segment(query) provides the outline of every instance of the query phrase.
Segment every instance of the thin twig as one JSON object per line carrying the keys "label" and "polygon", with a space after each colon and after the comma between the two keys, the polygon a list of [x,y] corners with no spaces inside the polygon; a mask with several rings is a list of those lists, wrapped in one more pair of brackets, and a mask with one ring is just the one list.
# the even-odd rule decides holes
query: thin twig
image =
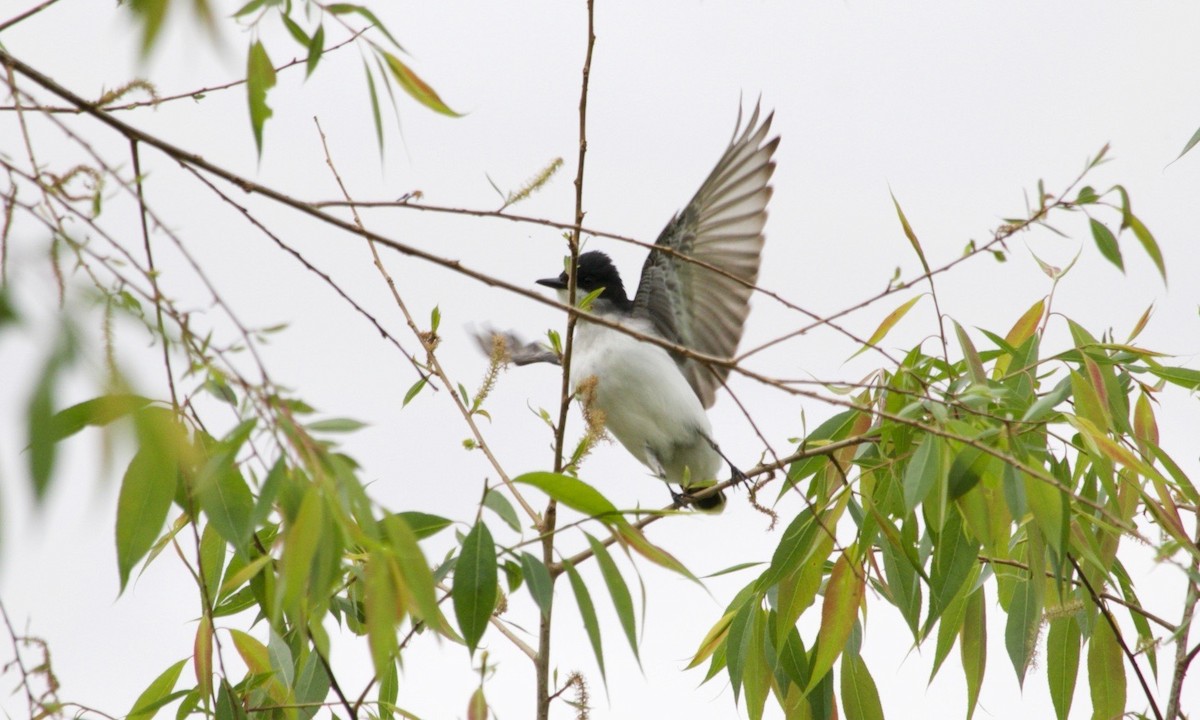
{"label": "thin twig", "polygon": [[44,0],[43,2],[8,20],[0,24],[0,32],[2,32],[10,27],[23,21],[49,7],[57,3],[60,0]]}

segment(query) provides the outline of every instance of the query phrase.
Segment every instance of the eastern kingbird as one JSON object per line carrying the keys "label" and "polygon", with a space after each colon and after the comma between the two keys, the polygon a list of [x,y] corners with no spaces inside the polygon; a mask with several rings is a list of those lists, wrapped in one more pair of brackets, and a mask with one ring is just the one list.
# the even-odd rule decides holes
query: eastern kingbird
{"label": "eastern kingbird", "polygon": [[[688,205],[665,226],[644,264],[637,292],[631,300],[611,259],[600,251],[581,253],[576,268],[577,301],[596,291],[589,312],[642,334],[654,336],[701,354],[731,359],[741,338],[753,286],[757,280],[774,164],[772,157],[780,138],[767,139],[773,113],[760,122],[757,106],[743,131],[740,112],[731,143]],[[574,333],[570,384],[577,394],[581,384],[595,377],[589,403],[602,412],[606,427],[628,451],[664,482],[680,485],[685,495],[672,494],[677,505],[690,504],[713,513],[723,509],[725,498],[721,493],[694,499],[687,494],[716,484],[722,458],[730,465],[733,480],[746,477],[719,452],[706,413],[730,368],[706,364],[581,317]],[[552,350],[503,333],[513,363],[559,362]],[[556,289],[563,302],[567,302],[568,272],[536,283]],[[490,350],[491,332],[479,342]]]}

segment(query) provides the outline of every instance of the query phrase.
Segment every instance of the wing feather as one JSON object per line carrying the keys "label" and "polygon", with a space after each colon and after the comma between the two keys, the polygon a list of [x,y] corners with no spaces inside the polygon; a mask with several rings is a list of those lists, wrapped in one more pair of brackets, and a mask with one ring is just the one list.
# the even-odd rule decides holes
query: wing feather
{"label": "wing feather", "polygon": [[[780,139],[767,140],[773,115],[767,115],[760,124],[757,106],[743,130],[739,121],[730,144],[689,204],[667,224],[647,258],[634,302],[634,314],[649,319],[662,337],[703,354],[724,358],[732,358],[742,334],[753,285],[757,282],[767,206],[773,192],[768,184],[775,168],[772,158]],[[700,362],[680,356],[675,359],[706,409],[715,402],[715,393],[729,372],[727,368],[702,366]]]}

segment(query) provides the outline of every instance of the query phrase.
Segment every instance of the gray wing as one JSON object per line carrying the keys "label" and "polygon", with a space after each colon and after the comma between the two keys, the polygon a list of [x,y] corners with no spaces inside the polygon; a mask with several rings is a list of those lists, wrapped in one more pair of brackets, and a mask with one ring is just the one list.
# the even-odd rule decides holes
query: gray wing
{"label": "gray wing", "polygon": [[[666,225],[644,265],[635,301],[634,315],[649,319],[659,334],[666,339],[704,354],[725,358],[732,357],[741,338],[752,286],[757,282],[767,205],[772,193],[768,184],[775,167],[772,157],[780,138],[765,142],[774,113],[760,123],[757,105],[745,129],[741,130],[741,113],[730,145],[688,205]],[[678,356],[680,368],[706,409],[711,406],[729,369],[709,366]],[[690,257],[708,268],[678,256]]]}
{"label": "gray wing", "polygon": [[490,357],[496,349],[496,343],[504,344],[501,350],[505,356],[505,360],[519,366],[533,363],[544,362],[555,364],[560,364],[561,360],[552,349],[540,343],[525,341],[511,331],[501,332],[486,326],[483,331],[475,330],[470,331],[481,351]]}

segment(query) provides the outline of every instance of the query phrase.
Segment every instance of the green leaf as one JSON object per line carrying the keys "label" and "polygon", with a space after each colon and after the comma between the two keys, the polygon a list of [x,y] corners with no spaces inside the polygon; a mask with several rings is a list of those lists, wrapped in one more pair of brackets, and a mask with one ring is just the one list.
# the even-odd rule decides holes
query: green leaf
{"label": "green leaf", "polygon": [[634,606],[629,589],[614,561],[603,544],[590,534],[584,533],[597,561],[612,600],[621,625],[635,657],[640,664],[638,649]]}
{"label": "green leaf", "polygon": [[[382,157],[384,147],[384,137],[378,96],[372,72],[364,56],[363,65],[368,86],[374,126],[376,132],[377,144]],[[405,405],[423,388],[427,380],[423,377],[406,393]]]}
{"label": "green leaf", "polygon": [[513,506],[503,494],[489,487],[484,498],[483,505],[497,514],[510,528],[516,532],[521,532],[521,527],[520,520]]}
{"label": "green leaf", "polygon": [[896,211],[904,233],[917,254],[925,273],[928,275],[931,271],[922,248],[916,235],[901,208],[894,194],[889,190]]}
{"label": "green leaf", "polygon": [[559,502],[583,514],[611,523],[623,520],[614,505],[596,489],[580,480],[566,475],[548,472],[530,472],[514,478],[512,482],[534,486]]}
{"label": "green leaf", "polygon": [[138,411],[152,402],[149,398],[131,394],[108,394],[71,406],[56,413],[50,418],[47,430],[48,439],[56,443],[75,434],[88,426],[105,426],[120,418]]}
{"label": "green leaf", "polygon": [[1093,709],[1093,720],[1109,720],[1124,717],[1126,697],[1126,680],[1122,652],[1113,630],[1105,618],[1101,616],[1096,622],[1088,649],[1087,666]]}
{"label": "green leaf", "polygon": [[853,629],[865,591],[862,566],[850,562],[844,551],[836,561],[826,586],[821,616],[821,625],[817,642],[814,647],[810,681],[806,691],[811,691],[831,668],[834,661],[842,651]]}
{"label": "green leaf", "polygon": [[526,586],[542,613],[543,617],[549,617],[553,599],[553,581],[545,565],[538,558],[527,552],[522,552],[520,556],[520,562],[526,581]]}
{"label": "green leaf", "polygon": [[562,563],[568,577],[579,608],[580,614],[603,680],[606,685],[606,673],[603,655],[601,633],[594,606],[589,592],[582,578],[569,559],[563,558]]}
{"label": "green leaf", "polygon": [[394,664],[392,660],[397,651],[398,645],[395,626],[399,619],[398,596],[391,574],[387,554],[383,552],[373,552],[364,566],[363,608],[365,615],[368,642],[376,675],[382,678]]}
{"label": "green leaf", "polygon": [[1151,233],[1137,217],[1130,214],[1127,219],[1130,227],[1148,255],[1154,263],[1165,284],[1167,279],[1165,264],[1161,251],[1156,241]]}
{"label": "green leaf", "polygon": [[1124,272],[1123,260],[1116,237],[1105,225],[1094,219],[1090,219],[1090,226],[1093,238],[1101,254],[1111,263]]}
{"label": "green leaf", "polygon": [[1200,371],[1192,369],[1180,367],[1158,367],[1152,366],[1148,368],[1151,373],[1172,383],[1188,389],[1193,390],[1200,388]]}
{"label": "green leaf", "polygon": [[952,508],[940,533],[937,533],[930,573],[930,596],[929,613],[925,626],[925,632],[929,631],[937,617],[947,608],[967,579],[978,560],[978,541],[969,539],[963,531],[960,513]]}
{"label": "green leaf", "polygon": [[252,519],[255,508],[255,500],[233,457],[222,453],[211,459],[196,481],[195,488],[200,505],[210,522],[235,549],[244,551],[253,530]]}
{"label": "green leaf", "polygon": [[490,532],[483,521],[479,519],[464,540],[461,552],[455,566],[452,590],[452,598],[456,617],[465,642],[473,654],[483,635],[496,604],[497,594],[497,566],[495,545]]}
{"label": "green leaf", "polygon": [[283,607],[296,610],[307,590],[313,573],[313,563],[321,540],[324,521],[324,502],[317,486],[311,486],[304,493],[298,513],[286,531],[282,562]]}
{"label": "green leaf", "polygon": [[904,303],[890,313],[880,324],[864,346],[854,353],[847,359],[851,359],[864,352],[873,346],[876,346],[887,334],[907,313],[924,295],[917,295]]}
{"label": "green leaf", "polygon": [[986,377],[980,356],[969,336],[959,323],[954,322],[956,334],[963,351],[969,378],[972,383],[986,385]]}
{"label": "green leaf", "polygon": [[1028,668],[1034,657],[1042,618],[1042,602],[1035,583],[1042,582],[1041,578],[1032,579],[1021,575],[1017,580],[1014,593],[1008,607],[1008,615],[1005,633],[1005,646],[1021,686]]}
{"label": "green leaf", "polygon": [[425,557],[418,544],[418,537],[405,521],[402,514],[390,516],[383,526],[400,575],[405,585],[405,595],[413,601],[412,612],[426,623],[427,627],[440,632],[447,631],[438,605],[433,574]]}
{"label": "green leaf", "polygon": [[295,695],[297,704],[303,706],[298,708],[301,719],[309,720],[315,716],[320,707],[316,705],[325,701],[331,687],[330,679],[317,652],[309,652],[296,678],[295,685]]}
{"label": "green leaf", "polygon": [[125,720],[151,720],[162,706],[168,702],[183,667],[188,661],[187,657],[170,666],[151,682],[134,703]]}
{"label": "green leaf", "polygon": [[394,716],[393,708],[398,697],[398,676],[397,663],[390,663],[380,679],[377,696],[379,703],[379,720],[391,720]]}
{"label": "green leaf", "polygon": [[168,6],[168,0],[130,0],[129,7],[138,16],[142,24],[142,32],[141,51],[143,56],[147,55],[160,33]]}
{"label": "green leaf", "polygon": [[[453,522],[446,518],[439,516],[416,511],[407,511],[394,514],[404,521],[416,536],[418,540],[427,538],[450,526]],[[385,517],[384,523],[388,522]]]}
{"label": "green leaf", "polygon": [[1079,625],[1072,616],[1054,618],[1050,621],[1047,639],[1047,656],[1046,667],[1050,693],[1058,720],[1065,720],[1069,718],[1079,668],[1081,636]]}
{"label": "green leaf", "polygon": [[[422,377],[413,384],[406,393],[402,403],[402,407],[407,406],[421,391],[428,384],[428,377]],[[382,150],[382,135],[380,135],[380,147]]]}
{"label": "green leaf", "polygon": [[434,111],[451,117],[461,117],[461,114],[454,111],[445,104],[434,90],[393,54],[381,51],[387,65],[398,85],[417,101]]}
{"label": "green leaf", "polygon": [[841,664],[841,698],[846,720],[883,720],[884,716],[878,689],[859,653],[844,655]]}
{"label": "green leaf", "polygon": [[366,423],[353,419],[347,418],[331,418],[327,419],[308,423],[306,427],[311,431],[316,432],[353,432],[361,429],[367,426]]}
{"label": "green leaf", "polygon": [[247,720],[247,715],[240,699],[236,692],[226,679],[222,678],[220,684],[215,711],[215,720]]}
{"label": "green leaf", "polygon": [[923,501],[938,482],[943,481],[946,476],[944,461],[944,441],[938,436],[928,434],[915,451],[905,471],[903,484],[905,508],[910,513]]}
{"label": "green leaf", "polygon": [[1071,395],[1072,389],[1071,377],[1065,377],[1051,391],[1038,398],[1026,411],[1022,418],[1022,422],[1037,422],[1044,419],[1060,404]]}
{"label": "green leaf", "polygon": [[1185,145],[1179,154],[1176,159],[1177,160],[1187,153],[1200,142],[1200,127],[1196,131]]}
{"label": "green leaf", "polygon": [[[118,501],[116,528],[116,541],[121,590],[125,589],[131,569],[151,548],[162,529],[177,488],[179,468],[177,439],[172,431],[178,427],[169,412],[157,413],[139,413],[137,427],[139,449],[131,461],[124,475]],[[164,414],[168,419],[165,426],[156,426],[154,421],[163,419]]]}
{"label": "green leaf", "polygon": [[273,115],[273,111],[267,104],[267,92],[276,85],[276,74],[270,59],[261,41],[256,40],[250,46],[247,59],[247,87],[250,116],[258,153],[261,158],[263,142],[263,128],[266,120]]}
{"label": "green leaf", "polygon": [[306,78],[314,72],[324,51],[325,35],[322,23],[317,29],[308,45],[308,54],[306,60]]}
{"label": "green leaf", "polygon": [[965,610],[964,619],[960,632],[960,651],[968,693],[968,707],[967,720],[972,717],[977,705],[986,667],[987,651],[987,639],[986,606],[984,588],[982,586],[968,596]]}
{"label": "green leaf", "polygon": [[385,26],[372,11],[365,7],[358,5],[346,3],[336,3],[324,7],[329,12],[336,15],[351,13],[356,13],[363,17],[375,27],[379,29],[396,48],[403,51],[403,48]]}
{"label": "green leaf", "polygon": [[[286,14],[280,13],[280,18],[288,32],[298,44],[307,49],[311,46],[311,39],[303,29],[293,20]],[[264,0],[253,0],[235,14],[236,17],[243,15],[247,12],[252,11],[257,6],[263,4]]]}

